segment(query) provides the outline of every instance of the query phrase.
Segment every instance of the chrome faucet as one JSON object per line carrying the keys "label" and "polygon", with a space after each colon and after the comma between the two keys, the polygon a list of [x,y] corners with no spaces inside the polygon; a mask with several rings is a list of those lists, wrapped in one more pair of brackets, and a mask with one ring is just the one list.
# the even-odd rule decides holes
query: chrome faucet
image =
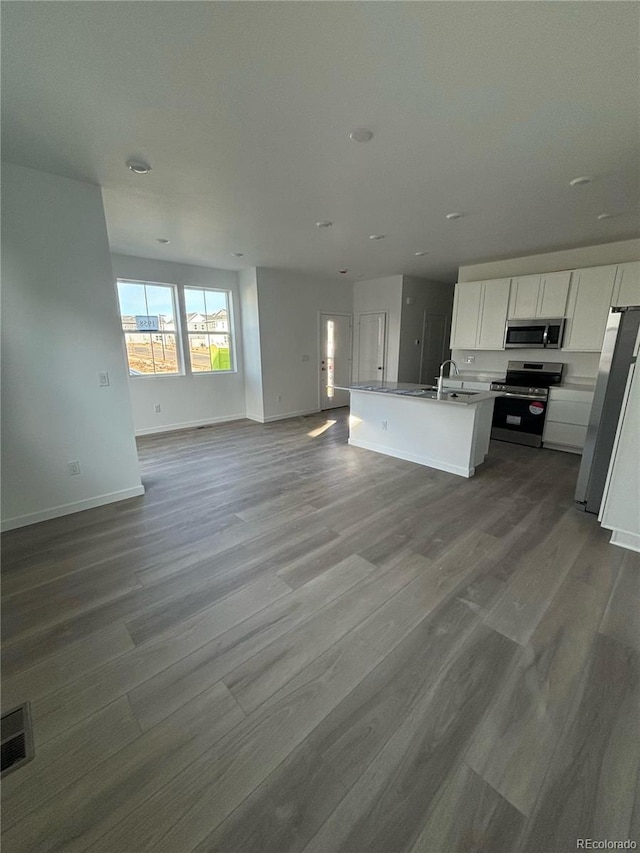
{"label": "chrome faucet", "polygon": [[444,378],[443,373],[444,367],[448,364],[452,364],[456,375],[460,373],[456,363],[451,359],[443,362],[440,366],[440,370],[438,379],[437,388],[438,394],[441,394],[443,390]]}

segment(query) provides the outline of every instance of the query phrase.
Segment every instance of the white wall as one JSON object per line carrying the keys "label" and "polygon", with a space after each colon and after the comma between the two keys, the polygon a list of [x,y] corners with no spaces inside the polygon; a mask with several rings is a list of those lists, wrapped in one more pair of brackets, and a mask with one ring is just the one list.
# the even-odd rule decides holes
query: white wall
{"label": "white wall", "polygon": [[258,268],[256,272],[261,350],[264,420],[272,420],[317,411],[319,407],[320,374],[319,367],[319,316],[321,312],[352,314],[352,289],[349,282],[270,268]]}
{"label": "white wall", "polygon": [[[112,258],[115,277],[154,282],[219,288],[231,291],[234,322],[237,373],[213,375],[158,376],[130,377],[129,384],[136,434],[145,434],[237,419],[245,417],[245,403],[240,296],[238,275],[235,271],[216,269],[115,254]],[[155,404],[160,404],[160,414],[154,411]]]}
{"label": "white wall", "polygon": [[385,377],[387,381],[394,382],[398,380],[403,279],[401,275],[355,282],[353,286],[354,334],[354,376],[358,375],[357,355],[358,351],[358,318],[360,314],[369,313],[386,312],[387,316],[385,357],[386,364]]}
{"label": "white wall", "polygon": [[[464,266],[459,268],[458,281],[468,281],[485,280],[627,262],[640,259],[640,238],[549,253]],[[534,350],[479,351],[453,350],[452,357],[463,371],[504,373],[508,359],[565,362],[565,381],[595,380],[600,356],[596,353],[583,353]],[[466,355],[475,356],[475,362],[471,365],[463,364]]]}
{"label": "white wall", "polygon": [[[521,349],[510,349],[495,351],[461,350],[453,350],[451,357],[457,364],[461,372],[496,374],[504,378],[508,360],[559,362],[565,364],[563,382],[591,383],[595,382],[600,357],[599,353],[565,352],[561,350]],[[465,364],[465,356],[473,356],[475,360],[474,364]]]}
{"label": "white wall", "polygon": [[242,307],[242,333],[244,358],[245,396],[246,416],[252,420],[264,421],[264,404],[259,310],[258,305],[257,272],[255,268],[249,268],[240,271],[239,277],[240,285],[240,296]]}
{"label": "white wall", "polygon": [[[441,314],[448,318],[446,333],[447,347],[449,339],[454,292],[454,284],[435,282],[411,276],[403,276],[398,376],[399,381],[416,383],[420,382],[421,346],[415,344],[416,339],[421,341],[423,334],[423,324],[425,311],[431,314]],[[444,359],[449,357],[447,350]]]}
{"label": "white wall", "polygon": [[535,255],[487,262],[479,264],[461,266],[459,270],[458,281],[474,281],[582,268],[601,265],[623,263],[640,259],[640,239],[629,240]]}
{"label": "white wall", "polygon": [[[2,292],[3,314],[2,357],[2,526],[4,530],[144,493],[139,473],[122,340],[100,187],[8,164],[2,164]],[[70,477],[67,462],[80,461],[82,474]],[[98,372],[109,372],[110,387],[98,387]]]}

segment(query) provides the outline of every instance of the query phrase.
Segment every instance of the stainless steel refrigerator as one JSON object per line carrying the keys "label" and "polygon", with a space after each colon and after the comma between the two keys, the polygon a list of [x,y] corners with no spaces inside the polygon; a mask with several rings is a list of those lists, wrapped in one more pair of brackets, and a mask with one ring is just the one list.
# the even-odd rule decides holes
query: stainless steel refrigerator
{"label": "stainless steel refrigerator", "polygon": [[624,308],[612,308],[608,319],[591,412],[577,485],[575,499],[587,512],[598,513],[602,499],[629,372],[635,360],[633,353],[640,323],[640,306]]}

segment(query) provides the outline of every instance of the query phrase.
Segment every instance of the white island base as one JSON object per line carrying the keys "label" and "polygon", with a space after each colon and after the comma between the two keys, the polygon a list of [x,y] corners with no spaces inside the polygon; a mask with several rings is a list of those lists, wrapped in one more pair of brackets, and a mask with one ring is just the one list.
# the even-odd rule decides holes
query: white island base
{"label": "white island base", "polygon": [[468,478],[474,475],[476,469],[484,460],[488,452],[495,394],[478,394],[473,402],[468,398],[463,401],[429,399],[395,395],[387,392],[362,391],[350,387],[351,398],[349,444]]}

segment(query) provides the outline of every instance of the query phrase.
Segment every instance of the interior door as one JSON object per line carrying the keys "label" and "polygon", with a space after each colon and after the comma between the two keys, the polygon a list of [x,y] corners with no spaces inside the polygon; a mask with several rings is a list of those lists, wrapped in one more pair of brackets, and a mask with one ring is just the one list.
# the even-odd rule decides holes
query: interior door
{"label": "interior door", "polygon": [[429,314],[425,312],[423,323],[422,346],[419,384],[436,384],[440,366],[451,355],[447,347],[447,315]]}
{"label": "interior door", "polygon": [[334,386],[348,386],[351,381],[351,334],[352,324],[350,315],[330,314],[321,314],[321,336],[320,393],[322,410],[341,407],[349,405],[349,393]]}
{"label": "interior door", "polygon": [[358,318],[358,382],[364,382],[383,381],[385,377],[385,346],[386,324],[386,312],[360,314]]}

